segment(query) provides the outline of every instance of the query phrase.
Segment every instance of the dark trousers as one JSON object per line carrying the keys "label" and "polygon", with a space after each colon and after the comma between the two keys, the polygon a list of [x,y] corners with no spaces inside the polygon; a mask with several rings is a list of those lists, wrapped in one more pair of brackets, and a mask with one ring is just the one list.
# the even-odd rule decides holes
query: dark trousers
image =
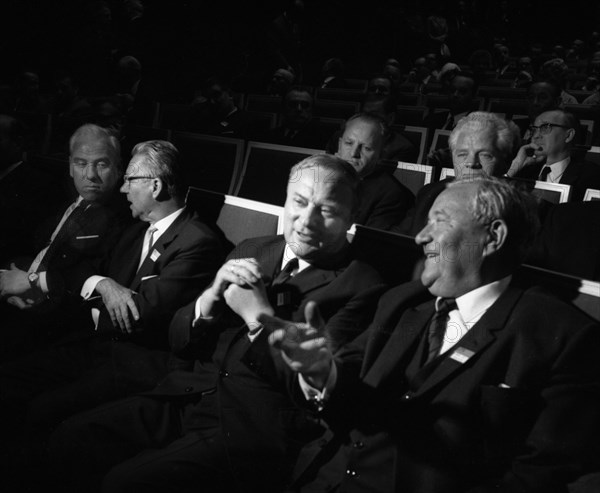
{"label": "dark trousers", "polygon": [[51,436],[49,443],[49,454],[56,479],[56,485],[64,490],[93,492],[100,490],[107,493],[166,492],[200,491],[205,492],[229,492],[238,490],[228,473],[229,464],[223,438],[217,427],[191,431],[185,430],[182,424],[184,402],[145,396],[135,396],[102,406],[73,417],[63,422]]}

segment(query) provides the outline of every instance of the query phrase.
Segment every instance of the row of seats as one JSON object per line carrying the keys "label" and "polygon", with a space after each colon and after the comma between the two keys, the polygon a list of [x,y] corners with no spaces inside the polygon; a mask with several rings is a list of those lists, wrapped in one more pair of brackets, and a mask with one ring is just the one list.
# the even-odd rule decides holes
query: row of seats
{"label": "row of seats", "polygon": [[[204,218],[219,225],[229,240],[236,243],[244,239],[271,234],[281,234],[283,230],[283,207],[205,190],[195,187],[190,187],[187,197],[187,204],[199,211]],[[356,225],[347,233],[358,257],[373,264],[391,284],[409,280],[415,277],[415,267],[421,255],[421,250],[417,247],[412,237]],[[531,266],[525,265],[517,272],[516,281],[522,284],[541,284],[562,298],[571,302],[597,320],[600,320],[600,283],[581,279]],[[398,262],[397,258],[402,258],[403,262]]]}

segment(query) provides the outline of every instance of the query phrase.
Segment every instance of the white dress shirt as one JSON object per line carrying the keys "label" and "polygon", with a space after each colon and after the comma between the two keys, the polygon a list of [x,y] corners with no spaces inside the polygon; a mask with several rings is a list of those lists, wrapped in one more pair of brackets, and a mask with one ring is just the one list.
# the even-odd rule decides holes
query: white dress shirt
{"label": "white dress shirt", "polygon": [[541,176],[543,169],[547,167],[550,168],[550,172],[546,178],[546,182],[559,183],[566,169],[570,163],[570,156],[565,159],[551,164],[550,165],[546,164],[540,171],[540,176]]}
{"label": "white dress shirt", "polygon": [[[181,208],[162,219],[153,223],[155,224],[150,223],[149,227],[155,226],[156,230],[153,236],[153,245],[160,238],[179,216],[183,212],[184,208]],[[88,278],[83,285],[80,294],[84,300],[88,300],[92,298],[92,295],[95,291],[97,285],[101,280],[106,279],[106,276],[94,275]],[[96,329],[98,324],[99,310],[95,308],[92,311],[92,316]]]}
{"label": "white dress shirt", "polygon": [[[452,348],[481,318],[485,313],[497,300],[506,289],[510,283],[513,276],[509,275],[499,280],[480,287],[456,298],[457,309],[450,311],[440,355]],[[322,390],[316,389],[308,384],[301,374],[299,374],[299,384],[306,399],[314,401],[319,405],[325,401],[335,386],[337,375],[336,364],[332,362],[331,370],[325,386]],[[437,298],[436,303],[441,299]]]}

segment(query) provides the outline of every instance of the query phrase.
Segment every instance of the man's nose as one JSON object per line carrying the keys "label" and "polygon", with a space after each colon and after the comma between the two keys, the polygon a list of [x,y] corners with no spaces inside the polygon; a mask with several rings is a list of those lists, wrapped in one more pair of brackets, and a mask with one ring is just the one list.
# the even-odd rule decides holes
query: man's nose
{"label": "man's nose", "polygon": [[352,147],[352,157],[356,157],[354,158],[360,157],[361,153],[361,147],[360,145],[356,145]]}
{"label": "man's nose", "polygon": [[85,169],[86,178],[91,181],[98,181],[100,178],[96,166],[92,164],[88,164]]}

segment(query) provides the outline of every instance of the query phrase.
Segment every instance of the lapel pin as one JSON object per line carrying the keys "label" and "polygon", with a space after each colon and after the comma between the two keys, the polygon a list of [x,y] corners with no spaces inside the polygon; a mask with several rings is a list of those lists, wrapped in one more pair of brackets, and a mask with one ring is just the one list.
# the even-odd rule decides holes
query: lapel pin
{"label": "lapel pin", "polygon": [[155,262],[160,256],[161,255],[159,251],[158,253],[158,250],[154,249],[151,254],[150,257],[153,262]]}
{"label": "lapel pin", "polygon": [[468,349],[463,347],[458,347],[460,348],[455,349],[450,356],[450,358],[456,361],[461,364],[463,364],[471,358],[475,354],[474,351]]}

